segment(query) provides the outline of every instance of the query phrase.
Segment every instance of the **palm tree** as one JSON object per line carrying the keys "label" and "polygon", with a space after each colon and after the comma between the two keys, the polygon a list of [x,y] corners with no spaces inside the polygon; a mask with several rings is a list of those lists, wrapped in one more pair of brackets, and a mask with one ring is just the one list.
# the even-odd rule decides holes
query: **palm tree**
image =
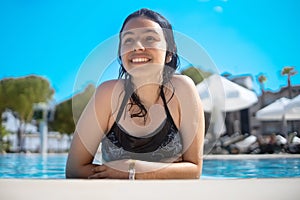
{"label": "palm tree", "polygon": [[261,106],[263,107],[265,104],[264,95],[265,91],[264,89],[264,85],[267,80],[267,77],[264,75],[260,75],[259,74],[258,79],[260,85],[261,91]]}
{"label": "palm tree", "polygon": [[282,75],[287,75],[288,77],[288,86],[289,98],[292,98],[292,94],[291,79],[290,81],[291,76],[295,75],[296,73],[297,75],[297,71],[296,71],[294,66],[286,66],[282,69],[281,74]]}
{"label": "palm tree", "polygon": [[[281,74],[282,75],[287,75],[288,77],[288,92],[290,100],[292,97],[292,92],[291,79],[290,81],[291,76],[295,75],[296,73],[297,75],[297,71],[296,71],[294,66],[286,66],[282,69]],[[291,125],[293,130],[295,129],[293,120],[291,123]]]}

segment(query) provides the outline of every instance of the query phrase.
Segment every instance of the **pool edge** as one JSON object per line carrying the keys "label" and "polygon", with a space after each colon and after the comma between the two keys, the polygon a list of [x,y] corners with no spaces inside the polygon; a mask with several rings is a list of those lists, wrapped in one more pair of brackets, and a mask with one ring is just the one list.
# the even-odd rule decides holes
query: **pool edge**
{"label": "pool edge", "polygon": [[52,179],[48,180],[24,179],[0,179],[0,189],[1,199],[29,199],[33,200],[61,199],[68,200],[70,197],[72,200],[81,199],[128,199],[132,200],[137,199],[149,200],[160,199],[208,199],[212,200],[235,199],[251,200],[258,199],[270,199],[274,200],[279,199],[296,199],[300,194],[299,186],[300,184],[300,178],[277,178],[275,179],[270,178],[266,179],[249,179],[195,180],[146,180],[142,181],[114,180],[58,180]]}

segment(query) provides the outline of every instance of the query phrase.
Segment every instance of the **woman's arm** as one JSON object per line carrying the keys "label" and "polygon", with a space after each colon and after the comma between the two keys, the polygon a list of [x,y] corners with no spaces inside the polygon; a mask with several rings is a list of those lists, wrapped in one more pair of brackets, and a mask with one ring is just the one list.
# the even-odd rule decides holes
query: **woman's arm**
{"label": "woman's arm", "polygon": [[96,165],[92,164],[94,157],[102,138],[104,133],[107,131],[108,127],[109,120],[111,116],[111,97],[112,91],[115,85],[115,81],[110,81],[102,84],[98,87],[95,94],[91,99],[82,114],[76,126],[76,129],[73,138],[68,156],[66,167],[66,178],[86,178],[93,174],[92,170]]}
{"label": "woman's arm", "polygon": [[136,172],[135,177],[137,179],[199,179],[200,175],[200,169],[198,165],[193,163],[184,161],[176,163],[170,163],[150,162],[138,160],[133,161],[131,160],[117,160],[119,161],[114,161],[107,163],[103,165],[96,166],[92,169],[94,174],[88,177],[94,179],[129,179],[129,167],[132,162],[134,162],[135,166],[134,168]]}
{"label": "woman's arm", "polygon": [[75,132],[73,138],[72,142],[68,156],[66,167],[66,178],[86,178],[93,174],[92,169],[97,165],[93,165],[92,162],[94,158],[94,157],[91,152],[88,151],[86,147],[81,140],[79,135],[78,132]]}
{"label": "woman's arm", "polygon": [[[137,160],[135,163],[136,179],[197,179],[200,177],[202,168],[202,160],[204,137],[204,116],[201,102],[198,93],[192,80],[184,76],[179,76],[172,82],[175,88],[176,94],[180,107],[180,132],[182,136],[184,149],[183,150],[182,160],[180,162],[172,163],[165,163],[149,162]],[[93,169],[94,174],[88,178],[107,178],[128,179],[129,175],[128,171],[131,160],[122,160],[118,161],[113,161],[100,166],[98,166]]]}

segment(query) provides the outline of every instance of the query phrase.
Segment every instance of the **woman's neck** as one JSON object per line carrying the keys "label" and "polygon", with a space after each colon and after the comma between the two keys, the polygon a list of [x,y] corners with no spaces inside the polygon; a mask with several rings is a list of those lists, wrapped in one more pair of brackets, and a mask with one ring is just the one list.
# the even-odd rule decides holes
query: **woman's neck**
{"label": "woman's neck", "polygon": [[159,84],[149,84],[141,86],[135,90],[140,99],[142,104],[147,108],[145,109],[149,109],[152,105],[157,104],[160,96],[160,90],[161,88]]}

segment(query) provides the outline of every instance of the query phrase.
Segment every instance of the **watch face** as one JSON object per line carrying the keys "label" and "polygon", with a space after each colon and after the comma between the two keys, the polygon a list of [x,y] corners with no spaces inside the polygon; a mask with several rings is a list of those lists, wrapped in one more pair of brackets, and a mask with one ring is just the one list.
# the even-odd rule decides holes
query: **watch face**
{"label": "watch face", "polygon": [[135,178],[135,169],[129,169],[129,180],[134,180]]}
{"label": "watch face", "polygon": [[134,169],[135,165],[135,161],[131,161],[133,162],[130,162],[129,167],[129,171],[128,169],[129,175],[129,180],[134,180],[135,178],[135,167]]}

